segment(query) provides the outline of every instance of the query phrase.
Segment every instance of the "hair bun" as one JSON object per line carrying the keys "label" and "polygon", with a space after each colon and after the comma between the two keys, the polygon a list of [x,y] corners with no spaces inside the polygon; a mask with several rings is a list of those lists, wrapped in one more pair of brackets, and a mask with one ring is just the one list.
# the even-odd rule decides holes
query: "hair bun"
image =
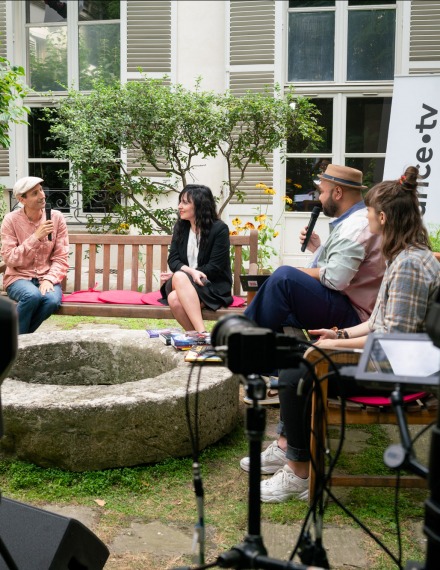
{"label": "hair bun", "polygon": [[417,167],[411,166],[406,169],[404,174],[400,177],[399,181],[400,185],[404,188],[413,190],[413,189],[417,188],[418,182],[417,183],[419,171]]}

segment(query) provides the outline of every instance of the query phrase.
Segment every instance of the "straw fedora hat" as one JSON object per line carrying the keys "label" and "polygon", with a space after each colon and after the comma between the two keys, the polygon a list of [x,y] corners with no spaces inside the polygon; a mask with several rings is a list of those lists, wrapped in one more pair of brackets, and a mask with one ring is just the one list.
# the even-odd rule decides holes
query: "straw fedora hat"
{"label": "straw fedora hat", "polygon": [[320,180],[324,179],[333,182],[337,185],[340,185],[349,188],[360,190],[368,188],[362,184],[363,176],[361,171],[350,167],[337,165],[333,164],[329,164],[324,173],[317,176]]}

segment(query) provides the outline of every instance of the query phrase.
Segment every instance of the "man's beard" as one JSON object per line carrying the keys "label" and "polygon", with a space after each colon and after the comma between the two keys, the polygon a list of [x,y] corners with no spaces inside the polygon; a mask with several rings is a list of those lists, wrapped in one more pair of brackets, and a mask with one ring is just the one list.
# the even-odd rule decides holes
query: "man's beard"
{"label": "man's beard", "polygon": [[323,206],[323,214],[329,217],[337,217],[338,209],[337,205],[333,200],[331,196],[325,206]]}

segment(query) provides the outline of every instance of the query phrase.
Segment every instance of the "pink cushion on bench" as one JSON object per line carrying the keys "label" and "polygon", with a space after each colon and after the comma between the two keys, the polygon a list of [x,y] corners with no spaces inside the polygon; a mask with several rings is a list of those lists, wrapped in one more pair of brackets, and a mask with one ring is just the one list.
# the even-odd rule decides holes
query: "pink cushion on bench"
{"label": "pink cushion on bench", "polygon": [[[142,295],[141,298],[142,303],[149,305],[153,305],[164,306],[159,301],[162,297],[160,291],[156,291],[148,293]],[[237,296],[233,296],[233,302],[229,307],[242,307],[245,303],[245,299]]]}
{"label": "pink cushion on bench", "polygon": [[[351,401],[365,405],[378,406],[392,406],[391,401],[389,397],[377,396],[361,396],[357,397],[350,397],[346,399]],[[403,396],[404,403],[408,403],[427,396],[427,392],[420,392],[418,393],[410,394]]]}
{"label": "pink cushion on bench", "polygon": [[101,295],[101,291],[97,291],[93,289],[83,290],[74,292],[70,294],[63,294],[62,298],[62,302],[70,301],[74,302],[87,303],[98,303],[102,302],[99,297]]}
{"label": "pink cushion on bench", "polygon": [[134,304],[141,305],[142,303],[141,299],[142,293],[136,291],[126,290],[110,290],[99,293],[99,300],[106,303],[115,304]]}

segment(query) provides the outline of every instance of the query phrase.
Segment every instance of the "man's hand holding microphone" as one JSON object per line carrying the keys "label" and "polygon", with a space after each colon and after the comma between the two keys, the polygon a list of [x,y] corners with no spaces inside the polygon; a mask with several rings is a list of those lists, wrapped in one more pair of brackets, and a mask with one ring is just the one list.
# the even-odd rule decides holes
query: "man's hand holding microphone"
{"label": "man's hand holding microphone", "polygon": [[301,251],[303,252],[307,249],[313,253],[320,247],[321,243],[320,237],[313,230],[321,210],[320,206],[315,206],[312,211],[311,217],[309,223],[300,233],[299,240],[301,244]]}

